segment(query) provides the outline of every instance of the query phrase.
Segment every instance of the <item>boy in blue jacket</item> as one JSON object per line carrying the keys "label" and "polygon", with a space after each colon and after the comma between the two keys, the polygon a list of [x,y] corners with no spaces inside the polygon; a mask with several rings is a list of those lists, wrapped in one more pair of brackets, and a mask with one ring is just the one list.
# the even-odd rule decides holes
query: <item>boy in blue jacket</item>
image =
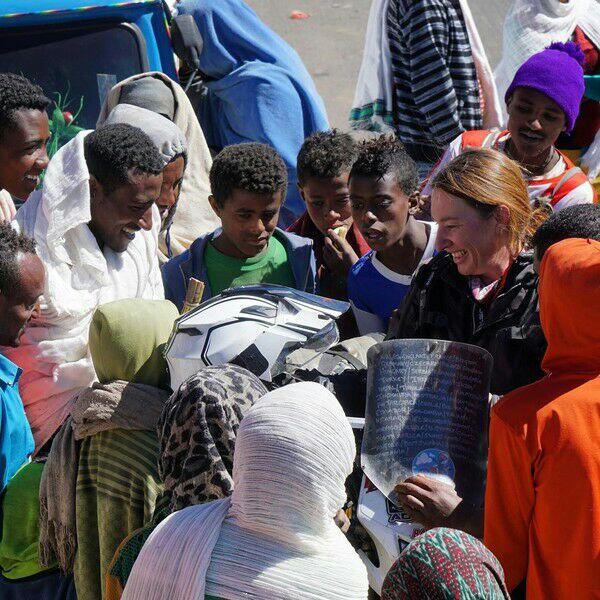
{"label": "boy in blue jacket", "polygon": [[276,227],[287,184],[287,172],[284,162],[273,148],[260,143],[244,143],[226,147],[216,157],[210,172],[211,195],[209,200],[214,211],[221,219],[222,227],[211,233],[197,238],[187,251],[165,263],[162,272],[166,298],[175,303],[180,311],[183,306],[189,281],[193,277],[205,283],[203,301],[228,288],[261,283],[278,284],[314,293],[316,277],[315,261],[311,240],[283,231]]}

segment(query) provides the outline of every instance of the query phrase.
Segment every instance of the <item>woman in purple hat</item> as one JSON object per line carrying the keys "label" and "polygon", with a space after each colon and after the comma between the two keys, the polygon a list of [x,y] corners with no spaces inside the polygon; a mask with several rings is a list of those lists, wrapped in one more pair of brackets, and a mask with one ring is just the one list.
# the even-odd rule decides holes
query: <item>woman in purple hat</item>
{"label": "woman in purple hat", "polygon": [[422,193],[425,197],[431,195],[430,181],[443,167],[467,148],[479,147],[497,149],[517,161],[524,168],[531,203],[536,206],[547,206],[549,210],[557,211],[571,205],[596,202],[595,192],[586,175],[555,147],[556,140],[562,132],[571,132],[577,118],[584,91],[583,67],[584,55],[573,42],[551,44],[548,48],[532,56],[520,66],[505,95],[508,114],[507,130],[478,130],[465,132],[453,141],[430,175]]}

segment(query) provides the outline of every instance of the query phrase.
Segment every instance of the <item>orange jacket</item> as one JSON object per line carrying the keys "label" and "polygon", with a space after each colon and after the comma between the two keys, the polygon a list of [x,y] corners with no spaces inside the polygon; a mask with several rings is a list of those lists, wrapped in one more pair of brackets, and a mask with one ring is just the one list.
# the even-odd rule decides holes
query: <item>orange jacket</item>
{"label": "orange jacket", "polygon": [[542,366],[547,375],[538,382],[518,389],[504,397],[493,409],[490,428],[490,443],[485,512],[484,542],[502,563],[510,591],[526,577],[528,599],[600,599],[600,242],[570,238],[554,245],[547,251],[541,263],[539,289],[541,324],[549,345]]}

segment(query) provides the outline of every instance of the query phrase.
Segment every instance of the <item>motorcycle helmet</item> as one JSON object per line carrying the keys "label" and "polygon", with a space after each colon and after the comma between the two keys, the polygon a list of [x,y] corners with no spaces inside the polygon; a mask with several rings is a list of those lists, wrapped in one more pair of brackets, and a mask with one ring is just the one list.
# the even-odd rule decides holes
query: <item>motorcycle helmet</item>
{"label": "motorcycle helmet", "polygon": [[171,389],[175,390],[189,377],[205,366],[227,363],[238,364],[268,382],[285,370],[285,359],[287,355],[300,347],[322,352],[338,342],[339,336],[335,320],[349,308],[348,303],[332,300],[278,285],[262,284],[228,289],[178,318],[166,347],[165,354],[170,374]]}

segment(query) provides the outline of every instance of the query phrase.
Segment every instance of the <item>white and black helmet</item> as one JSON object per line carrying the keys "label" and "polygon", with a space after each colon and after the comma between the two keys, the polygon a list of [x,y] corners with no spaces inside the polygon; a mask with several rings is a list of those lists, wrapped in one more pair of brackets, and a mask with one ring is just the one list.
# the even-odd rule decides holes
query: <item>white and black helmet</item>
{"label": "white and black helmet", "polygon": [[244,367],[265,381],[269,381],[284,370],[286,356],[300,347],[324,352],[338,341],[339,335],[335,320],[349,308],[348,303],[332,300],[278,285],[263,284],[228,289],[178,319],[165,351],[170,374],[171,389],[175,390],[188,378],[204,366],[227,363],[232,363]]}

